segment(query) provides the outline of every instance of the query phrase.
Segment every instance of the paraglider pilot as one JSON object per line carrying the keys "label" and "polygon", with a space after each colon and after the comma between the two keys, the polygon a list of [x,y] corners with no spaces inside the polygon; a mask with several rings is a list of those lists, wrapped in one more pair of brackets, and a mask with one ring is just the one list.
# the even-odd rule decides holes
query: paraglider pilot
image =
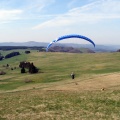
{"label": "paraglider pilot", "polygon": [[71,76],[71,78],[74,79],[75,77],[75,75],[72,71]]}

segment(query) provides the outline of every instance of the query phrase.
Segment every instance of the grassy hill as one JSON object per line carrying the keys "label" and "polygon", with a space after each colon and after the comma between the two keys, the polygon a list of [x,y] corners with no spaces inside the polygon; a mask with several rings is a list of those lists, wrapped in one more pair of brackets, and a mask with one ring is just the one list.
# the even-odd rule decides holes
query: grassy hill
{"label": "grassy hill", "polygon": [[[87,54],[59,53],[41,52],[33,51],[29,54],[25,54],[22,50],[21,55],[8,59],[0,61],[0,70],[6,71],[6,74],[0,76],[0,119],[13,120],[28,120],[26,119],[35,120],[39,119],[42,120],[72,120],[77,119],[75,120],[88,119],[106,119],[110,120],[115,119],[120,119],[120,98],[119,100],[120,92],[120,79],[119,81],[120,73],[120,53],[101,53]],[[19,62],[21,61],[26,61],[33,62],[35,66],[39,68],[39,73],[35,74],[31,74],[27,73],[23,74],[20,73]],[[71,72],[75,72],[75,78],[73,81],[70,76]],[[11,66],[8,68],[4,67],[7,63]],[[29,83],[24,82],[27,80],[33,81]],[[17,69],[11,70],[10,68],[12,67]],[[105,90],[101,90],[102,87]]]}

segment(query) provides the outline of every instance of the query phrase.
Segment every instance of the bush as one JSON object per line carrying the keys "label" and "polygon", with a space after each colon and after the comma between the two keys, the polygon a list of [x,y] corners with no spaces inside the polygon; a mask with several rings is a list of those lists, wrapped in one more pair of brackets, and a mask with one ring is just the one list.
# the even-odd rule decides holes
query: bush
{"label": "bush", "polygon": [[6,73],[4,71],[0,71],[0,75],[5,75]]}
{"label": "bush", "polygon": [[0,56],[0,61],[4,59],[4,56]]}
{"label": "bush", "polygon": [[29,68],[29,73],[33,74],[34,73],[38,73],[38,70],[33,64],[32,62]]}
{"label": "bush", "polygon": [[29,51],[25,51],[26,54],[29,54],[31,52]]}
{"label": "bush", "polygon": [[10,69],[13,70],[13,68]]}
{"label": "bush", "polygon": [[[34,73],[38,73],[38,68],[33,65],[35,64],[28,62],[23,62],[25,61],[21,62],[20,61],[19,67],[23,69],[21,69],[21,73],[24,73],[25,73],[23,68],[25,68],[29,70],[29,73],[33,74]],[[22,71],[23,71],[24,72],[22,72]]]}
{"label": "bush", "polygon": [[23,67],[22,66],[21,73],[25,73],[25,68]]}
{"label": "bush", "polygon": [[4,57],[6,58],[10,58],[21,54],[18,52],[13,52],[8,54]]}

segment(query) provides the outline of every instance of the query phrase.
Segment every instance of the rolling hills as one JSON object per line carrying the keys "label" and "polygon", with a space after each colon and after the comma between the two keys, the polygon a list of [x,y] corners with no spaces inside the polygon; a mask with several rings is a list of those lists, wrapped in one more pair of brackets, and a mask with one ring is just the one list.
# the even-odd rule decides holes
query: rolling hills
{"label": "rolling hills", "polygon": [[[54,45],[59,46],[66,47],[81,48],[87,48],[92,50],[96,52],[109,52],[118,51],[116,50],[120,49],[120,45],[111,45],[107,44],[103,45],[105,44],[99,45],[101,44],[96,44],[95,49],[92,45],[88,44],[79,44],[75,43],[77,44],[73,43],[57,43]],[[27,42],[4,42],[0,43],[1,48],[2,47],[7,46],[12,46],[17,47],[15,46],[33,47],[33,46],[36,47],[40,47],[41,46],[46,48],[49,43],[45,42],[37,42],[33,41],[29,41]]]}
{"label": "rolling hills", "polygon": [[[82,54],[74,53],[61,53],[57,52],[53,53],[49,52],[39,52],[33,49],[30,54],[25,54],[22,49],[18,51],[22,54],[21,55],[11,58],[0,61],[0,71],[4,71],[7,73],[4,75],[0,75],[0,119],[13,120],[24,120],[28,119],[33,120],[41,119],[42,120],[47,119],[56,120],[60,119],[64,120],[71,120],[75,119],[77,120],[84,119],[82,120],[91,119],[98,119],[104,120],[120,119],[120,103],[119,99],[120,93],[120,79],[119,81],[120,73],[120,55],[118,52],[110,53],[93,53],[95,54],[89,53]],[[33,62],[35,66],[39,68],[39,73],[35,74],[29,74],[26,69],[26,74],[21,74],[19,66],[20,61],[26,61]],[[75,72],[75,78],[73,81],[70,76],[71,72]],[[9,64],[9,68],[3,67],[7,64]],[[17,68],[11,71],[11,67],[16,67]],[[30,80],[30,82],[26,83],[25,80]]]}

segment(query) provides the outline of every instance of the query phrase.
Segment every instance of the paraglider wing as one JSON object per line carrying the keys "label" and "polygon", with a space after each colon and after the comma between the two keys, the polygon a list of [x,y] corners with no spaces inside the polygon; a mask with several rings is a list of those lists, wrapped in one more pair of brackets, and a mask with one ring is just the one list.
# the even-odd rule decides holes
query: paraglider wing
{"label": "paraglider wing", "polygon": [[46,49],[47,52],[48,50],[52,45],[53,44],[61,40],[67,39],[70,38],[80,38],[85,40],[88,41],[93,44],[94,48],[95,47],[95,43],[90,39],[84,36],[80,35],[72,34],[73,35],[68,35],[62,36],[55,40],[54,40],[48,44],[48,45]]}
{"label": "paraglider wing", "polygon": [[56,40],[53,40],[53,41],[49,43],[46,49],[47,52],[48,50],[52,45],[52,44],[56,42]]}
{"label": "paraglider wing", "polygon": [[84,36],[80,35],[65,35],[67,36],[62,36],[57,39],[56,42],[64,39],[73,38],[80,38],[88,41],[93,44],[94,48],[95,47],[95,43],[90,39]]}

